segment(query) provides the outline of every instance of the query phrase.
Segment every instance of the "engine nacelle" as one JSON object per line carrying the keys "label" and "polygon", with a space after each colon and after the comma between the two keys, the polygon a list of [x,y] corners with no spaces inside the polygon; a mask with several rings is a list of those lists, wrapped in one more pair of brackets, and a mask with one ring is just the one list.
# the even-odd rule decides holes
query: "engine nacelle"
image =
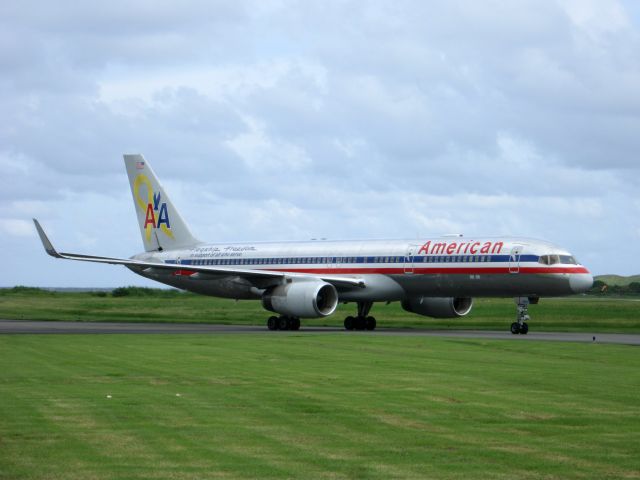
{"label": "engine nacelle", "polygon": [[436,318],[452,318],[464,316],[468,314],[472,308],[474,299],[466,297],[428,297],[420,296],[410,298],[402,301],[402,308],[409,312],[425,316]]}
{"label": "engine nacelle", "polygon": [[336,288],[331,284],[319,281],[293,281],[293,282],[268,289],[262,296],[262,304],[265,309],[284,315],[293,317],[310,318],[324,317],[333,314],[338,304],[338,294]]}

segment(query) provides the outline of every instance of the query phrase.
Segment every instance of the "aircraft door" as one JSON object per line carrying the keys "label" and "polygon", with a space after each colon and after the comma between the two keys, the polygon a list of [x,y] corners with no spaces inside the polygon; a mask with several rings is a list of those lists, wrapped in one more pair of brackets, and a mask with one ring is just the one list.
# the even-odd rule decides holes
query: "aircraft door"
{"label": "aircraft door", "polygon": [[515,245],[512,249],[510,253],[509,262],[509,273],[514,274],[518,274],[520,270],[520,258],[523,250],[523,246],[519,245]]}
{"label": "aircraft door", "polygon": [[408,245],[405,255],[404,268],[404,274],[414,274],[414,254],[416,251],[417,245]]}

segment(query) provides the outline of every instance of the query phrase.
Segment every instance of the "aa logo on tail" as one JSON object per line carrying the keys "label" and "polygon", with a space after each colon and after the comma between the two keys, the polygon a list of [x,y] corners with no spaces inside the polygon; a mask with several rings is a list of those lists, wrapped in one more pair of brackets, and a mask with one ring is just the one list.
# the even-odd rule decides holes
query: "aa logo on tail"
{"label": "aa logo on tail", "polygon": [[[167,203],[162,201],[161,191],[154,192],[150,180],[143,174],[139,174],[134,181],[134,194],[136,202],[144,215],[143,229],[145,230],[145,238],[148,243],[151,239],[151,230],[158,229],[163,232],[170,238],[174,238],[171,228],[167,205]],[[142,196],[141,188],[146,186],[146,197]]]}

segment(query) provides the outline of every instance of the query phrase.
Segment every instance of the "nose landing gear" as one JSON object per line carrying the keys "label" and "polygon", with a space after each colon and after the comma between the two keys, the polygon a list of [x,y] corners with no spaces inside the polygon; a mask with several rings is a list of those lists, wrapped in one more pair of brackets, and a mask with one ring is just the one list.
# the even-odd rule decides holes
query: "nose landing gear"
{"label": "nose landing gear", "polygon": [[530,302],[529,297],[517,297],[514,299],[517,305],[517,313],[516,322],[511,323],[511,330],[510,328],[512,334],[528,334],[528,325],[527,321],[529,321],[530,317],[528,313],[528,306]]}

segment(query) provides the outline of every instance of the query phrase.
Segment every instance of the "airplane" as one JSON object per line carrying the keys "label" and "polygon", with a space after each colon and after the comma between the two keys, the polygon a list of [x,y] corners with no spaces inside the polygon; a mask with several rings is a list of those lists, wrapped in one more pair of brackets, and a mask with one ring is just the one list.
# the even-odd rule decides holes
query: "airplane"
{"label": "airplane", "polygon": [[591,288],[593,279],[589,271],[567,250],[545,241],[515,237],[466,238],[459,234],[415,240],[311,241],[289,242],[205,243],[194,237],[162,186],[148,161],[141,154],[125,154],[124,159],[145,251],[127,259],[57,252],[38,221],[33,219],[46,253],[56,258],[121,265],[142,276],[183,290],[223,298],[260,300],[265,309],[274,313],[267,321],[268,330],[299,330],[300,319],[326,317],[334,313],[339,302],[357,304],[356,315],[344,318],[345,330],[375,330],[378,321],[369,314],[374,302],[400,302],[403,310],[431,318],[455,318],[467,315],[472,309],[474,297],[513,297],[517,306],[516,319],[511,325],[511,334],[528,334],[529,304],[537,304],[540,298],[582,293]]}

